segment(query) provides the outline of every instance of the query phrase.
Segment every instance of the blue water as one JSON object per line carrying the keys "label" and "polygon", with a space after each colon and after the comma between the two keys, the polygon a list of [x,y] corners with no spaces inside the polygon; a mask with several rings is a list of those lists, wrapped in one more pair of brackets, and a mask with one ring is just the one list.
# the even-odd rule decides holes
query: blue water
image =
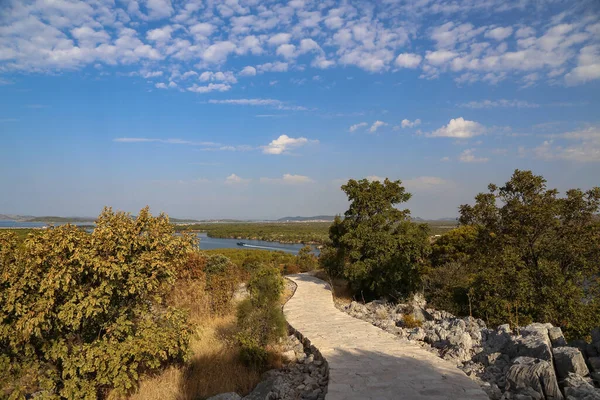
{"label": "blue water", "polygon": [[[257,240],[248,240],[228,239],[208,237],[206,233],[199,233],[198,236],[200,239],[200,249],[207,250],[212,249],[227,248],[250,249],[260,249],[276,251],[281,251],[293,254],[298,254],[299,250],[305,245],[301,244],[284,244],[276,242],[272,242]],[[243,242],[245,246],[238,246],[237,242]],[[313,247],[313,252],[318,254],[318,250]]]}
{"label": "blue water", "polygon": [[0,220],[0,228],[38,228],[48,225],[44,223],[34,222],[22,222],[7,220]]}
{"label": "blue water", "polygon": [[[275,251],[281,251],[293,254],[298,254],[299,250],[305,245],[301,244],[284,244],[276,242],[272,242],[257,240],[242,240],[232,239],[214,238],[208,237],[206,233],[199,233],[198,236],[200,239],[200,249],[206,250],[211,249],[229,248],[248,249],[259,249]],[[0,228],[40,228],[48,225],[48,224],[36,222],[23,222],[2,220],[0,223]],[[313,253],[319,255],[319,250],[313,246]],[[238,246],[237,242],[243,242],[245,246]],[[85,225],[89,224],[81,224]]]}

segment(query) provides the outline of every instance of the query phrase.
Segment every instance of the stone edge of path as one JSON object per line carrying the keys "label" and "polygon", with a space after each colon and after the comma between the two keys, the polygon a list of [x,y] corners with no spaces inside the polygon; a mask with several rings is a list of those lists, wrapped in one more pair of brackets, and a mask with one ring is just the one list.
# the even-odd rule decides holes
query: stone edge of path
{"label": "stone edge of path", "polygon": [[[328,382],[329,384],[329,365],[327,359],[323,356],[318,348],[311,343],[310,339],[304,335],[298,330],[289,323],[286,318],[287,327],[289,331],[298,338],[305,348],[309,348],[311,352],[315,357],[315,359],[322,361],[325,369]],[[290,279],[284,276],[287,282],[290,282],[294,287],[293,291],[291,295],[282,306],[282,312],[285,305],[295,295],[297,288],[297,283]],[[328,386],[327,386],[325,392],[326,395]]]}

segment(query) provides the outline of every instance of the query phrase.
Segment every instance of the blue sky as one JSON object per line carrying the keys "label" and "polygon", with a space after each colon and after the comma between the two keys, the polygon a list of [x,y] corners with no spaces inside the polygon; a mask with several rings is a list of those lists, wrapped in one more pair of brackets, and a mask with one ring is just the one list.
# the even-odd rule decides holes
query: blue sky
{"label": "blue sky", "polygon": [[275,218],[287,216],[343,213],[348,203],[339,186],[350,178],[401,179],[413,197],[407,205],[415,216],[435,218],[456,216],[459,204],[469,202],[491,182],[504,183],[515,168],[528,169],[545,176],[551,187],[587,189],[600,183],[600,6],[597,1],[479,0],[358,1],[158,0],[4,0],[0,10],[0,213],[96,216],[104,205],[135,212],[145,205],[176,217],[215,218]]}

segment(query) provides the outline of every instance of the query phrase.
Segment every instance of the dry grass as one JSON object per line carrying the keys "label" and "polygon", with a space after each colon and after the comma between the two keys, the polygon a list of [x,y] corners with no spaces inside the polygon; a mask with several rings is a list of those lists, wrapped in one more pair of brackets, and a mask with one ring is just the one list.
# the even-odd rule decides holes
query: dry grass
{"label": "dry grass", "polygon": [[170,367],[157,376],[143,379],[137,393],[130,397],[130,400],[190,400],[201,399],[225,392],[236,392],[241,395],[249,393],[260,381],[261,371],[252,370],[241,363],[238,357],[238,350],[233,341],[232,337],[235,332],[235,317],[233,312],[226,316],[214,318],[203,321],[202,327],[198,327],[196,335],[191,344],[192,359],[184,366],[178,367]]}

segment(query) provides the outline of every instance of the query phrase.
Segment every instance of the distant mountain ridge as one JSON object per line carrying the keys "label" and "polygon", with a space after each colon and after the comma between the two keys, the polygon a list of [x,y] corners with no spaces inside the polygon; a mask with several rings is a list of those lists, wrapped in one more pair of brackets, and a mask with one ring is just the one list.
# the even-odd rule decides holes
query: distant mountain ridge
{"label": "distant mountain ridge", "polygon": [[294,217],[284,217],[277,220],[275,221],[282,222],[296,222],[317,221],[333,221],[335,217],[334,216],[324,215],[317,215],[319,216],[305,217],[298,216]]}

